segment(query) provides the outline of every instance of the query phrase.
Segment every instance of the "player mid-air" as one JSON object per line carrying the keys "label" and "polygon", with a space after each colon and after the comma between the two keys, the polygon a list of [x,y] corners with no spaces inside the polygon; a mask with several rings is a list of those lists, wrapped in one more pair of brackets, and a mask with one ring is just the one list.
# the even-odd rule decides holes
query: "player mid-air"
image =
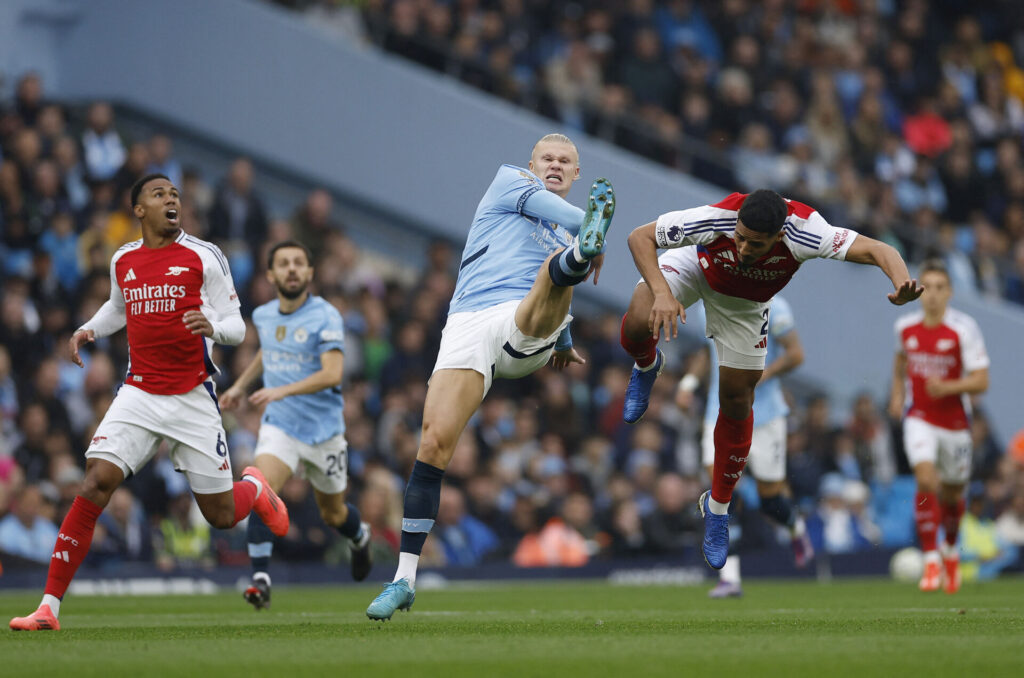
{"label": "player mid-air", "polygon": [[[277,290],[277,298],[255,309],[252,319],[260,338],[261,350],[221,398],[222,407],[232,408],[239,404],[252,384],[262,376],[264,386],[247,398],[256,407],[266,406],[259,433],[254,464],[277,492],[301,464],[310,482],[323,520],[352,542],[351,569],[354,580],[363,581],[370,571],[369,526],[361,521],[357,508],[344,500],[347,483],[347,446],[344,434],[342,383],[344,339],[342,318],[337,309],[321,297],[310,294],[308,287],[313,277],[312,255],[307,247],[293,240],[274,244],[268,255],[266,277]],[[255,514],[248,523],[248,548],[253,568],[252,582],[243,595],[257,610],[270,606],[271,580],[267,571],[273,547],[273,534]]]}
{"label": "player mid-air", "polygon": [[110,264],[111,298],[69,339],[73,361],[81,367],[80,346],[127,327],[130,365],[125,380],[99,425],[86,452],[86,473],[80,492],[61,525],[52,557],[42,603],[32,615],[10,620],[14,630],[57,630],[60,603],[75,573],[89,550],[97,519],[118,485],[146,464],[163,439],[169,444],[172,463],[186,476],[202,514],[214,528],[228,529],[254,510],[277,536],[287,533],[289,523],[286,509],[257,467],[245,468],[241,481],[233,481],[227,445],[212,378],[217,371],[209,356],[213,342],[235,346],[244,339],[245,328],[227,262],[218,247],[183,233],[179,226],[181,204],[178,190],[164,175],[152,174],[141,178],[130,191],[132,210],[141,223],[143,238],[125,245],[114,254]]}
{"label": "player mid-air", "polygon": [[415,579],[420,554],[438,511],[442,479],[457,442],[470,417],[477,410],[495,378],[519,378],[538,370],[550,360],[556,368],[584,361],[573,348],[568,329],[573,286],[583,282],[593,273],[595,285],[602,264],[604,241],[615,208],[611,184],[598,178],[590,190],[587,213],[564,200],[580,173],[578,149],[568,137],[552,133],[536,142],[527,168],[502,164],[477,207],[464,250],[457,282],[425,401],[420,445],[405,495],[399,564],[394,579],[366,609],[369,619],[388,620],[397,609],[409,609],[415,598]]}
{"label": "player mid-air", "polygon": [[[779,294],[772,299],[769,317],[766,366],[755,389],[752,439],[748,461],[749,471],[756,482],[761,512],[770,519],[788,530],[796,566],[804,567],[814,554],[803,519],[793,507],[786,490],[787,420],[789,410],[778,378],[798,367],[803,361],[803,347],[796,329],[795,318],[789,303]],[[709,377],[702,440],[702,462],[711,478],[715,459],[714,430],[719,411],[718,396],[718,372],[709,367],[718,362],[714,342],[709,341],[708,349],[681,380],[677,389],[677,400],[682,405],[688,402],[706,370]],[[719,582],[708,594],[713,598],[739,597],[742,593],[739,555],[731,552],[720,572]]]}
{"label": "player mid-air", "polygon": [[[935,591],[942,587],[947,593],[955,593],[960,588],[959,555],[956,544],[965,506],[964,489],[970,477],[972,462],[972,439],[969,424],[970,404],[966,397],[986,392],[989,380],[989,359],[979,327],[970,316],[949,307],[952,289],[949,273],[941,260],[929,260],[922,265],[918,275],[926,290],[921,298],[921,310],[903,316],[895,323],[896,345],[889,413],[895,420],[903,416],[904,449],[917,481],[914,515],[920,546],[924,554],[924,571],[918,587],[923,591]],[[938,525],[943,527],[945,537],[940,554],[937,544]],[[906,411],[907,381],[910,387],[910,406]]]}
{"label": "player mid-air", "polygon": [[[678,334],[677,318],[685,321],[685,308],[702,298],[706,313],[706,335],[714,341],[718,355],[719,411],[713,434],[715,452],[711,490],[702,495],[698,504],[705,521],[703,555],[711,568],[722,569],[728,553],[728,508],[736,484],[746,464],[752,438],[754,390],[765,367],[771,299],[785,286],[803,262],[813,258],[835,259],[879,266],[896,288],[887,298],[897,306],[918,298],[923,291],[894,247],[844,228],[832,227],[815,209],[762,188],[748,195],[735,193],[716,204],[662,214],[656,221],[636,228],[627,239],[642,280],[637,286],[621,325],[621,344],[636,362],[626,392],[623,415],[626,422],[635,423],[647,409],[651,389],[666,360],[656,345],[663,330],[666,341]],[[658,258],[658,248],[673,248]]]}

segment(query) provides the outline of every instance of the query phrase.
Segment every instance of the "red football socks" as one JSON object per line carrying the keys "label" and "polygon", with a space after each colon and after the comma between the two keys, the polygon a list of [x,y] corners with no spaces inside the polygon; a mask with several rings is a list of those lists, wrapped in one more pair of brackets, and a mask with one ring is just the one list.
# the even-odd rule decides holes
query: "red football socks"
{"label": "red football socks", "polygon": [[961,520],[965,510],[965,501],[962,497],[954,503],[942,503],[940,507],[941,520],[945,534],[945,543],[950,546],[955,546],[957,539]]}
{"label": "red football socks", "polygon": [[915,507],[914,516],[921,550],[925,552],[937,550],[937,533],[940,516],[940,512],[937,494],[918,491],[915,496]]}
{"label": "red football socks", "polygon": [[731,418],[719,412],[714,431],[715,456],[712,481],[711,498],[722,503],[730,503],[735,486],[745,468],[751,444],[753,425],[753,416],[751,411],[745,419],[740,420]]}
{"label": "red football socks", "polygon": [[96,522],[103,509],[99,506],[81,496],[77,496],[61,525],[53,554],[50,561],[45,593],[60,598],[64,596],[75,573],[87,554],[91,543]]}
{"label": "red football socks", "polygon": [[620,330],[620,344],[624,349],[635,361],[637,366],[641,368],[647,367],[654,363],[657,357],[657,338],[651,335],[639,340],[630,339],[626,334],[626,317],[624,314]]}
{"label": "red football socks", "polygon": [[235,510],[234,521],[233,525],[249,515],[255,503],[257,496],[258,488],[256,484],[247,480],[242,480],[234,483],[233,487],[233,491]]}

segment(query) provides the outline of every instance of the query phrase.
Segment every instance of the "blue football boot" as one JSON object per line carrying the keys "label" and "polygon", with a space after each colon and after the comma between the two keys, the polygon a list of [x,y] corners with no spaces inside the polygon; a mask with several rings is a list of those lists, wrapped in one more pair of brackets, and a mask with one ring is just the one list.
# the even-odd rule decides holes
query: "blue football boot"
{"label": "blue football boot", "polygon": [[648,408],[650,394],[654,383],[664,366],[665,362],[665,356],[659,348],[653,368],[643,371],[634,366],[626,391],[623,409],[623,418],[626,423],[634,423],[640,419]]}
{"label": "blue football boot", "polygon": [[603,252],[605,243],[605,235],[610,227],[615,205],[614,192],[608,179],[600,178],[593,183],[589,197],[587,211],[578,234],[580,252],[589,259],[597,256]]}
{"label": "blue football boot", "polygon": [[415,591],[409,584],[408,580],[404,578],[385,585],[382,593],[377,596],[368,607],[366,611],[368,618],[381,621],[390,619],[396,610],[409,610],[415,599]]}
{"label": "blue football boot", "polygon": [[698,505],[702,516],[705,522],[705,532],[702,547],[704,558],[708,565],[717,570],[723,567],[727,559],[729,543],[728,514],[720,515],[712,513],[708,506],[711,491],[707,491],[701,495]]}

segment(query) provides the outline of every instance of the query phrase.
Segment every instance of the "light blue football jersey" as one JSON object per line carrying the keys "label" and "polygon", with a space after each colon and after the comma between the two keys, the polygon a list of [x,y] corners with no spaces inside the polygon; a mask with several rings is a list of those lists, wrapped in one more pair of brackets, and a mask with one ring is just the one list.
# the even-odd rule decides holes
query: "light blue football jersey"
{"label": "light blue football jersey", "polygon": [[[779,378],[772,378],[758,384],[756,388],[753,410],[755,428],[761,426],[777,418],[788,415],[789,410],[784,398]],[[777,339],[795,329],[795,319],[790,306],[781,296],[775,296],[772,301],[769,318],[766,366],[775,361],[782,350]],[[717,353],[713,340],[709,340],[711,359],[711,366],[705,417],[706,422],[713,422],[717,419],[719,411]]]}
{"label": "light blue football jersey", "polygon": [[[331,350],[344,350],[344,334],[342,317],[336,308],[321,297],[309,295],[304,304],[292,313],[284,314],[279,311],[279,301],[275,299],[254,309],[252,318],[259,335],[262,351],[264,387],[277,387],[302,380],[321,369],[320,355]],[[317,444],[344,432],[343,401],[340,386],[308,394],[289,396],[268,404],[262,421],[282,429],[291,436],[308,444]]]}
{"label": "light blue football jersey", "polygon": [[481,310],[507,301],[523,299],[534,283],[540,266],[551,253],[571,244],[579,226],[568,227],[539,218],[529,216],[523,212],[527,199],[536,192],[546,190],[541,179],[526,169],[506,164],[501,166],[477,208],[462,256],[456,288],[449,309],[449,313]]}

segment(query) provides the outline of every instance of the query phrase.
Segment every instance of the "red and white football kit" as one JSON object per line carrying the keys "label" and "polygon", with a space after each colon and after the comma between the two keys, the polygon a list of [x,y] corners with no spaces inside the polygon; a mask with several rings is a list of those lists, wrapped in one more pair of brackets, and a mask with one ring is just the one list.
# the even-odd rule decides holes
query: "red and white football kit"
{"label": "red and white football kit", "polygon": [[909,463],[913,466],[922,462],[936,463],[942,481],[957,484],[966,482],[970,476],[972,448],[969,427],[969,402],[964,394],[934,398],[927,394],[926,383],[931,377],[945,380],[958,379],[975,370],[987,368],[990,362],[979,327],[971,317],[953,309],[948,309],[939,325],[931,327],[925,326],[923,310],[904,315],[895,322],[896,351],[906,356],[906,377],[910,402],[904,423],[904,444]]}
{"label": "red and white football kit", "polygon": [[[157,249],[146,248],[139,239],[120,248],[111,259],[111,297],[81,329],[93,329],[98,337],[107,336],[127,326],[129,349],[129,367],[126,379],[97,430],[85,456],[105,459],[119,466],[126,476],[139,470],[154,453],[161,438],[169,440],[174,467],[186,473],[194,492],[211,493],[231,490],[232,478],[226,440],[211,378],[218,370],[209,357],[213,343],[239,344],[244,336],[244,323],[226,259],[216,246],[181,232],[173,243]],[[199,309],[214,327],[213,339],[191,334],[182,319],[185,312]]]}
{"label": "red and white football kit", "polygon": [[671,249],[659,257],[660,268],[675,298],[686,308],[702,298],[706,312],[706,335],[716,341],[720,365],[742,369],[763,370],[766,352],[768,320],[771,299],[786,285],[803,262],[815,258],[843,260],[857,233],[849,229],[832,227],[813,207],[787,199],[788,214],[784,223],[782,236],[770,252],[751,266],[741,266],[734,239],[739,210],[746,198],[746,194],[734,193],[718,203],[664,214],[658,218],[655,230],[657,247]]}

